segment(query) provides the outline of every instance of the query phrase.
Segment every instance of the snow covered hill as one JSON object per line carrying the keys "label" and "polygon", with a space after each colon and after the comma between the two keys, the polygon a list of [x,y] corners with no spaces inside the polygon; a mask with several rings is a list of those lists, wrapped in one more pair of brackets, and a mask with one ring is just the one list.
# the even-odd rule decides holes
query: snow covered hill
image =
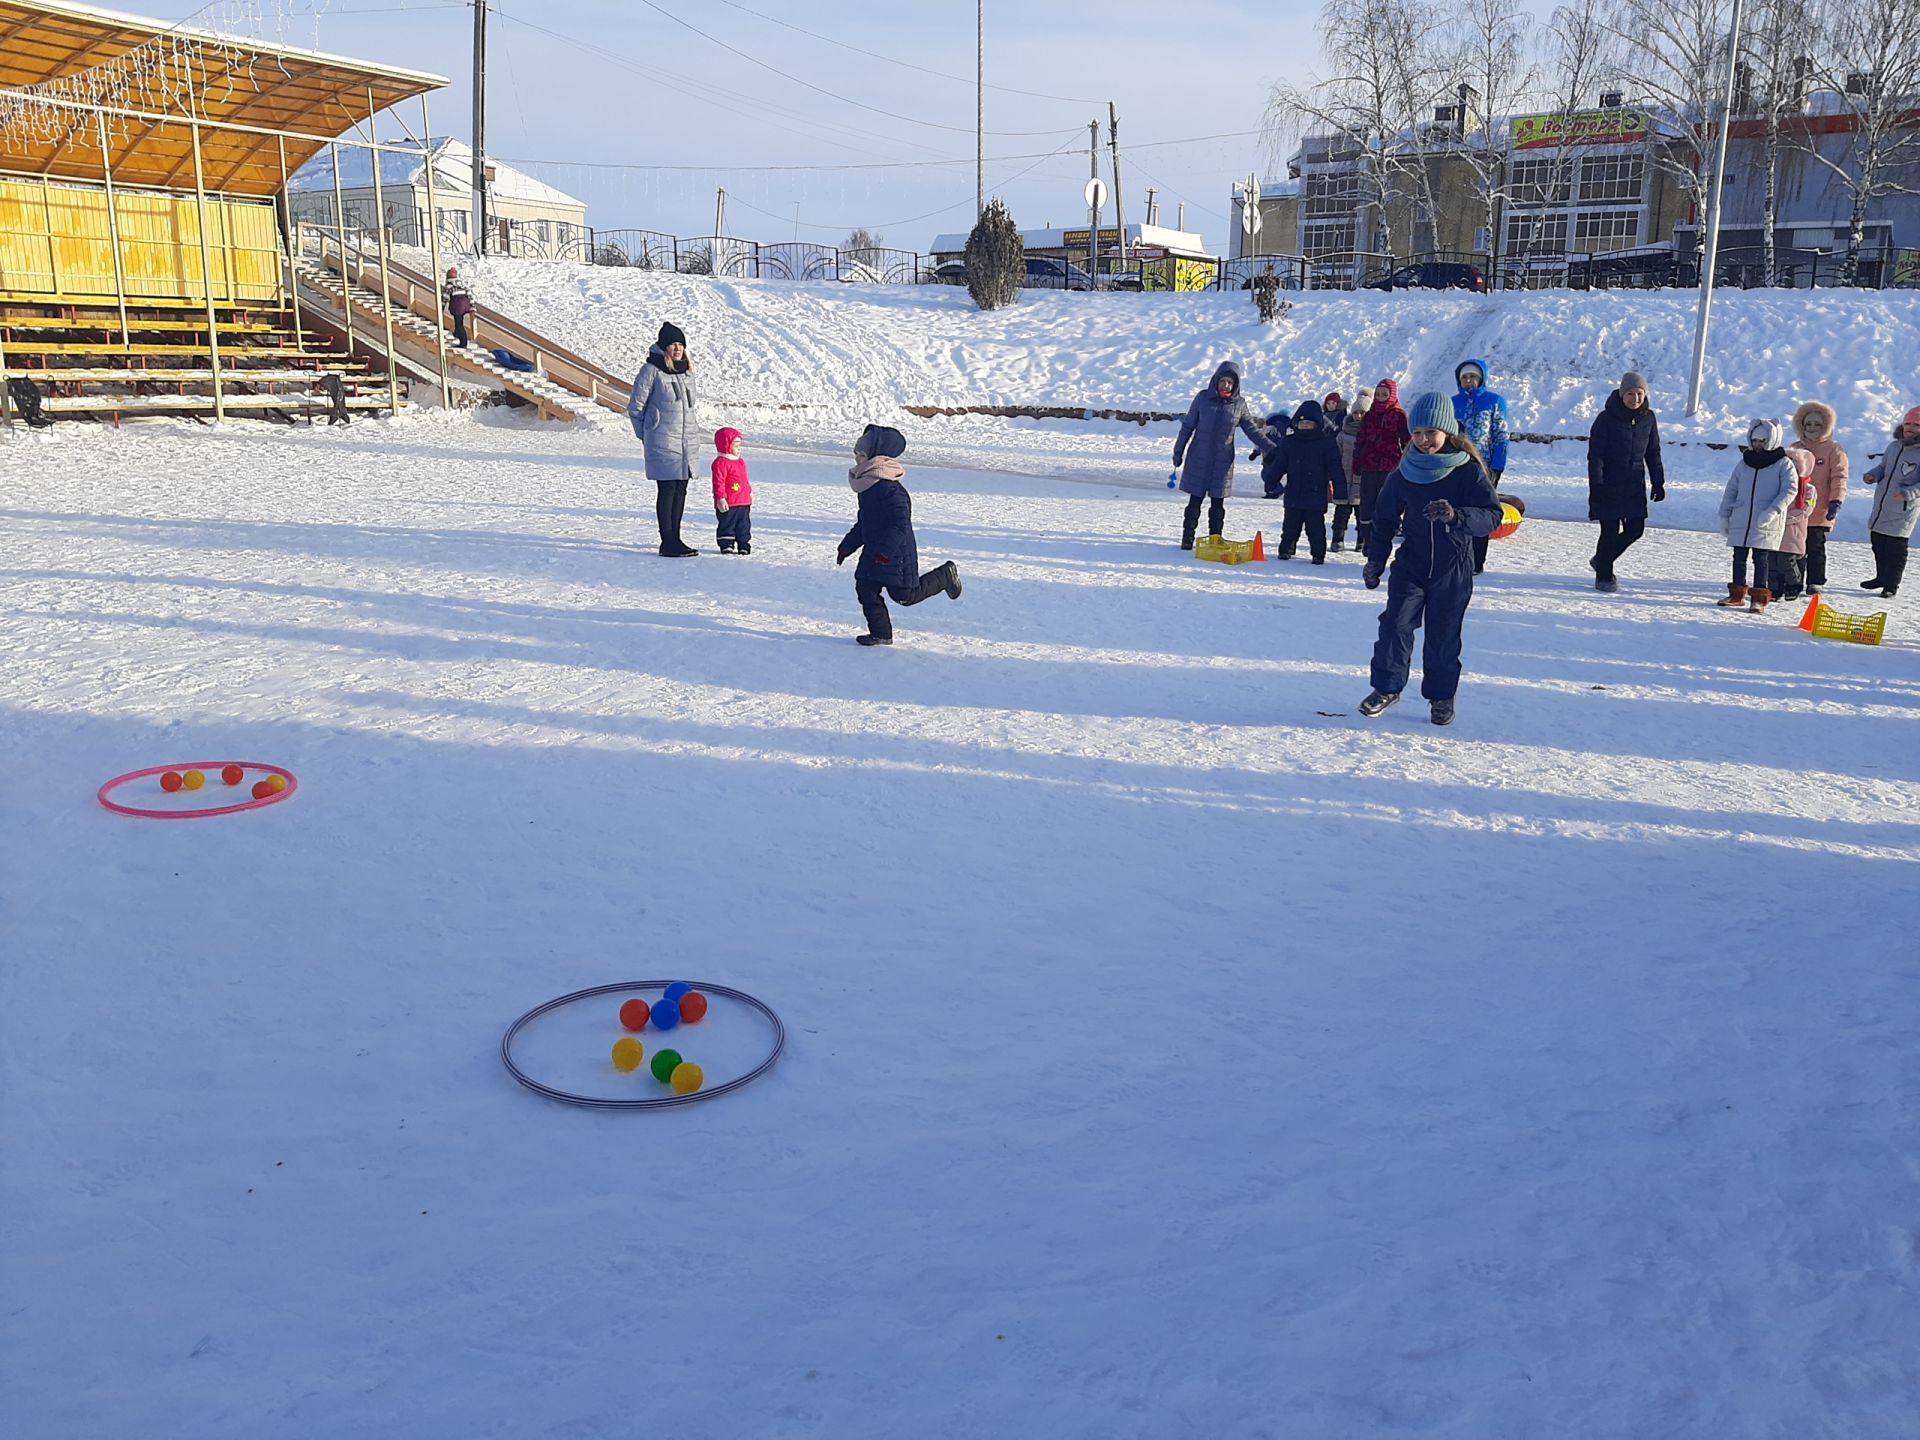
{"label": "snow covered hill", "polygon": [[1723,440],[1757,414],[1785,420],[1801,399],[1824,398],[1839,410],[1844,439],[1877,439],[1920,395],[1920,292],[1730,291],[1718,297],[1702,417],[1683,416],[1696,298],[1688,292],[1301,294],[1278,326],[1260,325],[1245,294],[1147,295],[1028,292],[1014,310],[983,315],[959,288],[734,281],[536,261],[489,260],[472,268],[479,297],[618,372],[636,369],[664,318],[687,330],[708,404],[768,435],[816,436],[829,427],[884,417],[905,406],[1026,405],[1179,412],[1223,356],[1247,366],[1249,396],[1276,406],[1394,376],[1406,391],[1452,387],[1452,367],[1461,357],[1484,356],[1521,432],[1585,435],[1594,410],[1627,368],[1648,374],[1667,437]]}

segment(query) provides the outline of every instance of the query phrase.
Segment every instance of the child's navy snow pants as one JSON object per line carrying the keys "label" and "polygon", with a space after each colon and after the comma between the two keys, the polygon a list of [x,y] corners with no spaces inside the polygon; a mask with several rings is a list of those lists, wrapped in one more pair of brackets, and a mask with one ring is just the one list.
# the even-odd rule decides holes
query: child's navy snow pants
{"label": "child's navy snow pants", "polygon": [[722,548],[750,545],[751,539],[750,505],[735,505],[717,516],[717,540]]}
{"label": "child's navy snow pants", "polygon": [[1454,699],[1461,675],[1462,625],[1473,588],[1471,575],[1460,569],[1434,577],[1410,577],[1396,564],[1387,575],[1387,605],[1381,616],[1371,670],[1371,686],[1382,694],[1400,694],[1409,678],[1416,630],[1425,625],[1421,695],[1429,701]]}

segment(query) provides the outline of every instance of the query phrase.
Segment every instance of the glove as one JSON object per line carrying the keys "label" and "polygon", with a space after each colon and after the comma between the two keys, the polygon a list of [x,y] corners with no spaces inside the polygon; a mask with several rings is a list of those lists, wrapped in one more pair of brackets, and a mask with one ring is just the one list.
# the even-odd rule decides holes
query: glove
{"label": "glove", "polygon": [[1656,503],[1664,502],[1665,497],[1665,491],[1663,485],[1656,483],[1651,487],[1651,500]]}
{"label": "glove", "polygon": [[1456,518],[1456,512],[1448,500],[1437,499],[1426,505],[1424,514],[1430,521],[1451,522]]}
{"label": "glove", "polygon": [[1370,562],[1363,569],[1362,577],[1365,588],[1369,590],[1377,589],[1381,580],[1381,570]]}
{"label": "glove", "polygon": [[1825,512],[1825,518],[1830,525],[1835,520],[1841,508],[1842,502],[1838,500],[1828,502]]}
{"label": "glove", "polygon": [[836,551],[836,566],[843,565],[850,553],[844,548],[838,548]]}
{"label": "glove", "polygon": [[716,498],[715,505],[717,515],[724,515],[728,513],[730,507],[724,499]]}

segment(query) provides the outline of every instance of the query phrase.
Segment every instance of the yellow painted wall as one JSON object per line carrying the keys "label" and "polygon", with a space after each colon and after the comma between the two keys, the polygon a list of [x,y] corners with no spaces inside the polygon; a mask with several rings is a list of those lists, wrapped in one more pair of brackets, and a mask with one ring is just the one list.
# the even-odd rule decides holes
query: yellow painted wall
{"label": "yellow painted wall", "polygon": [[[105,187],[88,188],[21,177],[0,177],[0,291],[80,299],[110,298],[116,295],[111,234]],[[203,300],[205,296],[197,209],[194,197],[145,191],[116,190],[114,195],[126,295],[130,298]],[[207,212],[213,298],[218,302],[278,301],[282,293],[282,262],[273,204],[262,201],[209,200]]]}

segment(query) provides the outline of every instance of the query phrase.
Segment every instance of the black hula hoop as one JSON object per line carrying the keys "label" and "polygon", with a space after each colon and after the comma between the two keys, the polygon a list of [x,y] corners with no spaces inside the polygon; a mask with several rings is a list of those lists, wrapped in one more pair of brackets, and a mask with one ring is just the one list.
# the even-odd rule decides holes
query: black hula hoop
{"label": "black hula hoop", "polygon": [[585,1096],[548,1086],[530,1077],[516,1065],[511,1048],[515,1035],[527,1024],[545,1014],[580,1000],[605,994],[662,988],[675,981],[639,981],[597,986],[557,997],[525,1013],[507,1029],[501,1043],[501,1059],[507,1070],[522,1085],[555,1101],[592,1108],[617,1109],[648,1109],[685,1105],[715,1098],[742,1087],[761,1076],[774,1065],[784,1051],[785,1027],[777,1014],[761,1000],[745,992],[718,984],[687,982],[696,990],[742,1002],[764,1015],[774,1028],[774,1044],[768,1056],[750,1072],[717,1086],[685,1095],[673,1094],[656,1098],[628,1099]]}

